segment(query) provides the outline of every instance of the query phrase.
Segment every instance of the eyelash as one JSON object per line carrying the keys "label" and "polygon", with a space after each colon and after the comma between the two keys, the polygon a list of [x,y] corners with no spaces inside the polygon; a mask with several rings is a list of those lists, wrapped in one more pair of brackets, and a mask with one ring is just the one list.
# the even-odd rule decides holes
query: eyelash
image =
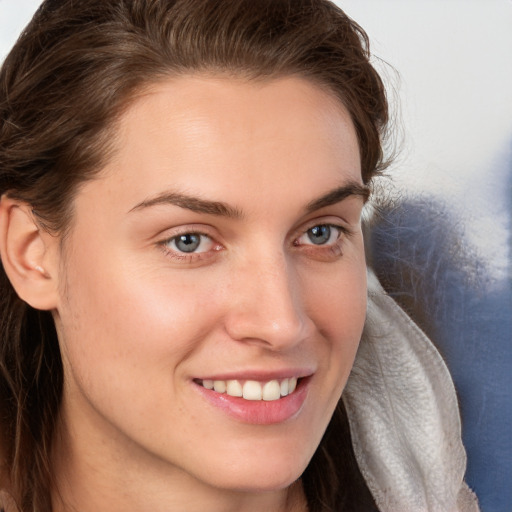
{"label": "eyelash", "polygon": [[[191,263],[193,262],[207,259],[213,256],[215,252],[219,252],[222,248],[221,244],[216,243],[214,239],[210,236],[208,234],[193,230],[183,231],[171,237],[161,241],[158,245],[162,248],[165,254],[170,257],[177,260]],[[180,237],[184,237],[187,236],[198,236],[203,238],[202,243],[204,242],[204,238],[210,240],[213,246],[211,250],[200,252],[189,252],[189,253],[170,248],[169,245],[178,241]]]}
{"label": "eyelash", "polygon": [[[188,263],[198,262],[209,259],[222,250],[223,246],[215,241],[209,234],[193,230],[185,230],[161,241],[158,244],[167,256],[180,261]],[[353,235],[353,232],[346,227],[337,224],[329,223],[321,223],[312,225],[303,231],[301,235],[295,238],[292,245],[297,248],[303,248],[303,250],[325,256],[337,257],[342,255],[342,243],[345,238]],[[212,245],[212,249],[201,252],[185,252],[170,248],[169,245],[172,243],[176,244],[180,237],[185,236],[199,236],[210,240]],[[338,235],[332,244],[302,244],[298,241],[315,228],[326,228],[338,230]],[[205,242],[202,239],[201,243]]]}

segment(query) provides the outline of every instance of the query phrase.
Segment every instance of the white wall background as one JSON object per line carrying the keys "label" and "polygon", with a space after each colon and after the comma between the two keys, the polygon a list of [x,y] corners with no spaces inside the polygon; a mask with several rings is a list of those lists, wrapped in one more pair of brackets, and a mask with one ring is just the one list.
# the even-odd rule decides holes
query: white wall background
{"label": "white wall background", "polygon": [[338,4],[365,28],[373,44],[374,53],[395,67],[400,75],[399,92],[405,139],[403,152],[392,173],[398,184],[419,192],[425,192],[448,198],[466,219],[466,235],[486,260],[492,259],[491,271],[502,279],[510,270],[509,247],[505,242],[510,231],[510,188],[504,187],[503,183],[512,170],[512,0],[337,0]]}
{"label": "white wall background", "polygon": [[28,23],[33,13],[42,0],[0,0],[0,61],[2,61],[24,26]]}

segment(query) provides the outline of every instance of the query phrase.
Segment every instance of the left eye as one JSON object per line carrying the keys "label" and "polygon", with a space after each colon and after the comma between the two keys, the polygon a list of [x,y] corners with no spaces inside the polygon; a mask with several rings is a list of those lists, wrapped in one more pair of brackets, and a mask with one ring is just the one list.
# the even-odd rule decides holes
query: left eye
{"label": "left eye", "polygon": [[341,232],[341,228],[331,225],[318,225],[307,230],[296,242],[300,245],[310,244],[317,245],[330,245],[335,243],[338,239]]}
{"label": "left eye", "polygon": [[211,238],[206,235],[198,233],[184,233],[167,240],[166,245],[168,248],[181,253],[199,253],[206,252],[212,248],[213,242]]}

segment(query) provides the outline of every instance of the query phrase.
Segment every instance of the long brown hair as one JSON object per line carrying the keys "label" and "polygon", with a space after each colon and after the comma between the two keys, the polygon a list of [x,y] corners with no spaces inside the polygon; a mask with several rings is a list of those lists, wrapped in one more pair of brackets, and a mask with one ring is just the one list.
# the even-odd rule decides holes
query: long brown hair
{"label": "long brown hair", "polygon": [[[94,177],[112,154],[116,122],[137,93],[150,83],[169,76],[204,71],[257,79],[291,75],[303,76],[334,93],[349,111],[356,129],[365,184],[384,166],[382,142],[388,119],[387,102],[382,81],[370,62],[368,37],[362,29],[330,1],[321,0],[45,0],[6,59],[0,72],[0,192],[29,203],[45,228],[63,237],[73,222],[73,198],[79,184]],[[0,272],[0,429],[13,494],[23,511],[51,512],[51,447],[62,393],[63,375],[57,336],[50,312],[37,311],[19,299],[1,267]],[[353,458],[346,416],[341,401],[320,446],[304,474],[303,484],[311,511],[362,510],[373,503]]]}

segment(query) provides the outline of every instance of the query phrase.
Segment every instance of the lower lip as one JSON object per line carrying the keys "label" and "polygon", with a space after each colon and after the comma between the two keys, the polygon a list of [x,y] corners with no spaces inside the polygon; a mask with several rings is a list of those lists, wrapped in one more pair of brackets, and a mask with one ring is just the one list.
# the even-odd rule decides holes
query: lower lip
{"label": "lower lip", "polygon": [[242,422],[247,423],[261,425],[267,425],[279,423],[286,421],[298,415],[302,408],[308,393],[309,383],[310,378],[303,378],[299,382],[294,392],[288,396],[272,401],[257,400],[253,401],[244,399],[239,397],[233,397],[224,393],[220,393],[205,388],[199,384],[193,384],[207,401],[230,416]]}

